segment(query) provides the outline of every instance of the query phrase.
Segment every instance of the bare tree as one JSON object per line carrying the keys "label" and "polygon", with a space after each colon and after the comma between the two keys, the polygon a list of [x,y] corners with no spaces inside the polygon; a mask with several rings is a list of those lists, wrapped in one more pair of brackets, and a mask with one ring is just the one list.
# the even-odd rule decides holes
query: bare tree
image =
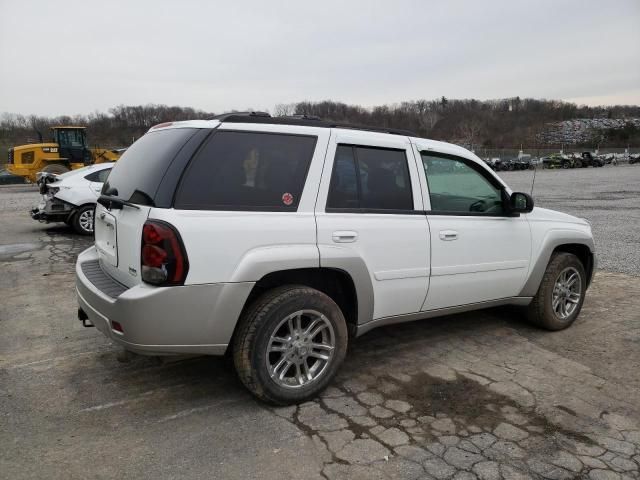
{"label": "bare tree", "polygon": [[477,119],[464,119],[459,125],[458,129],[460,137],[461,142],[465,145],[472,149],[477,144],[479,135],[483,128],[483,124]]}
{"label": "bare tree", "polygon": [[296,103],[291,103],[287,104],[279,103],[274,108],[274,116],[290,116],[296,114]]}

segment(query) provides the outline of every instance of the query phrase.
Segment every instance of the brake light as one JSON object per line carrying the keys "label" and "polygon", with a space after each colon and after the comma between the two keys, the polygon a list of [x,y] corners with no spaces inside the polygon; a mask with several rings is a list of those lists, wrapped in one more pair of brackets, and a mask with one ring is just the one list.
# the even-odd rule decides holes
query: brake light
{"label": "brake light", "polygon": [[147,220],[143,226],[141,252],[141,274],[143,281],[158,286],[183,285],[188,271],[188,259],[181,239],[174,227],[164,221],[154,220]]}

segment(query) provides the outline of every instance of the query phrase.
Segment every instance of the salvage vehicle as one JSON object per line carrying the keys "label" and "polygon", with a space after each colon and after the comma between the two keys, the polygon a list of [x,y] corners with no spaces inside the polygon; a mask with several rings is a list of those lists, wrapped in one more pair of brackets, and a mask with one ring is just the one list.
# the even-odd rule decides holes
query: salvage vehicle
{"label": "salvage vehicle", "polygon": [[121,156],[123,149],[110,150],[96,147],[89,149],[86,133],[86,128],[79,126],[57,126],[51,128],[51,141],[43,144],[41,135],[41,143],[16,146],[9,149],[7,169],[11,174],[20,176],[33,183],[37,181],[37,173],[42,172],[54,174],[62,174],[71,170],[81,168],[91,164],[110,163],[115,161]]}
{"label": "salvage vehicle", "polygon": [[566,169],[571,168],[575,168],[575,160],[567,155],[557,153],[559,154],[553,154],[547,157],[542,158],[542,168],[544,169],[561,168]]}
{"label": "salvage vehicle", "polygon": [[113,163],[102,163],[78,169],[59,175],[43,172],[39,176],[37,182],[42,199],[38,206],[34,207],[30,213],[33,219],[43,222],[63,222],[73,227],[76,232],[83,235],[93,235],[94,215],[95,206],[104,182],[113,168]]}
{"label": "salvage vehicle", "polygon": [[0,185],[19,184],[26,183],[24,178],[14,175],[3,169],[0,169]]}
{"label": "salvage vehicle", "polygon": [[497,171],[511,171],[515,169],[515,165],[512,159],[499,159],[494,163],[495,167],[494,170]]}
{"label": "salvage vehicle", "polygon": [[535,207],[529,194],[513,191],[478,156],[459,146],[415,137],[411,132],[346,125],[301,117],[274,117],[259,113],[234,113],[207,120],[166,123],[152,128],[127,150],[106,181],[95,211],[95,245],[78,255],[76,267],[78,318],[130,352],[152,355],[202,354],[231,355],[240,380],[256,397],[274,404],[300,403],[314,397],[330,383],[345,357],[349,342],[377,327],[500,305],[520,305],[532,323],[549,330],[567,329],[579,315],[596,266],[594,243],[589,222],[560,212]]}
{"label": "salvage vehicle", "polygon": [[605,163],[604,161],[597,157],[594,157],[591,152],[587,151],[581,153],[580,164],[579,166],[585,168],[590,166],[595,168],[596,167],[603,167]]}

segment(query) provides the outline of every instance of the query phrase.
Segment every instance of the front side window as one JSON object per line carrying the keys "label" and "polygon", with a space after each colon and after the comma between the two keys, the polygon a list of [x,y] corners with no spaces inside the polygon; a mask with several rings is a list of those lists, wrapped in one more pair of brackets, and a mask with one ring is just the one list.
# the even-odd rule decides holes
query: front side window
{"label": "front side window", "polygon": [[336,154],[327,203],[327,209],[359,209],[363,211],[408,210],[413,210],[413,200],[406,155],[404,150],[344,145],[339,145]]}
{"label": "front side window", "polygon": [[175,208],[186,209],[296,211],[300,199],[308,170],[315,148],[317,137],[313,136],[231,131],[218,131],[194,158],[185,173],[178,190],[175,201]]}
{"label": "front side window", "polygon": [[435,155],[431,152],[421,152],[422,161],[427,180],[431,204],[431,211],[437,213],[474,213],[492,215],[502,215],[504,212],[501,188],[491,182],[481,173],[462,160],[447,156]]}

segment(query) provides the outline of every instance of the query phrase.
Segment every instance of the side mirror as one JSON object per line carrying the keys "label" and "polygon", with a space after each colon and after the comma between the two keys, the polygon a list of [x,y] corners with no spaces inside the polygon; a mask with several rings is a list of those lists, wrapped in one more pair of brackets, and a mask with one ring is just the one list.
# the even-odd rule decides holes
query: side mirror
{"label": "side mirror", "polygon": [[511,213],[528,213],[532,211],[534,206],[534,202],[532,197],[529,194],[521,192],[513,192],[509,198],[509,209]]}

